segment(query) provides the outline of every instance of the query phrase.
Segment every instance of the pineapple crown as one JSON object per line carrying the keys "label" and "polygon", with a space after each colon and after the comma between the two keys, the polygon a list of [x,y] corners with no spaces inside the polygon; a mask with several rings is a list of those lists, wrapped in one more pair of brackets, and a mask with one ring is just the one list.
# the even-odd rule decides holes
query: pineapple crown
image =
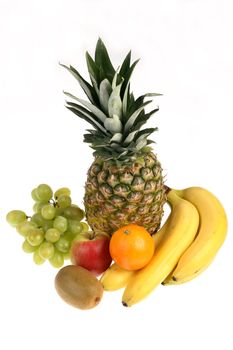
{"label": "pineapple crown", "polygon": [[65,68],[75,77],[87,96],[90,102],[79,98],[69,93],[64,91],[64,94],[76,102],[66,101],[66,107],[78,116],[92,125],[93,129],[87,129],[88,133],[84,135],[84,142],[91,144],[90,148],[94,149],[94,156],[103,158],[106,160],[116,160],[120,162],[127,162],[135,159],[144,153],[150,152],[151,148],[148,145],[154,142],[147,137],[158,129],[156,128],[149,128],[141,129],[142,127],[154,113],[158,111],[158,107],[146,113],[145,108],[152,100],[145,101],[145,98],[162,95],[157,93],[148,93],[135,99],[133,94],[130,90],[130,79],[133,71],[139,60],[136,60],[131,66],[131,50],[126,56],[121,66],[116,70],[114,69],[103,41],[99,39],[96,46],[94,60],[87,51],[86,58],[88,71],[90,76],[91,84],[84,79],[74,67],[60,64]]}

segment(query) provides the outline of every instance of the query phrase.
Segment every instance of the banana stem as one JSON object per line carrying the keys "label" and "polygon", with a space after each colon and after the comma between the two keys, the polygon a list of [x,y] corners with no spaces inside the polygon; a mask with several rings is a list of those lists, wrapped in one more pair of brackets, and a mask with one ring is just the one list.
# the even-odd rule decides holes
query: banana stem
{"label": "banana stem", "polygon": [[166,185],[164,185],[165,191],[166,196],[172,189]]}
{"label": "banana stem", "polygon": [[177,195],[182,198],[183,198],[184,190],[179,190],[171,188],[170,187],[165,185],[164,188],[165,186],[165,194],[168,195],[172,190]]}

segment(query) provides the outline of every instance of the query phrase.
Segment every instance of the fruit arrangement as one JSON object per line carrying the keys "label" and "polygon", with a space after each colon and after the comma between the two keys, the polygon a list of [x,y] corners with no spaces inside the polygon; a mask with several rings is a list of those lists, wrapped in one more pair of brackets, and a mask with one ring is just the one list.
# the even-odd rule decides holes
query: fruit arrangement
{"label": "fruit arrangement", "polygon": [[[87,51],[86,60],[91,83],[85,80],[73,66],[61,65],[75,77],[89,100],[83,100],[67,92],[64,94],[71,100],[66,101],[66,107],[77,116],[89,123],[91,127],[84,136],[84,142],[89,143],[94,152],[94,160],[88,171],[85,186],[84,211],[72,203],[69,188],[62,188],[53,193],[48,185],[42,184],[32,191],[32,198],[36,201],[33,207],[34,213],[31,217],[16,209],[8,213],[7,220],[25,239],[23,246],[24,251],[33,253],[34,260],[38,265],[47,260],[55,267],[60,269],[55,278],[55,286],[58,293],[64,301],[80,309],[89,309],[98,305],[103,295],[103,291],[112,291],[125,288],[121,301],[124,306],[132,306],[145,298],[159,285],[181,284],[191,280],[200,274],[210,265],[224,241],[227,233],[227,219],[225,211],[219,200],[209,190],[199,187],[190,187],[183,190],[172,189],[165,185],[162,167],[151,146],[154,141],[148,138],[158,128],[148,127],[142,128],[159,108],[157,107],[147,112],[147,107],[153,100],[147,98],[159,96],[159,93],[148,93],[136,98],[130,89],[130,78],[138,61],[131,63],[131,51],[127,55],[122,64],[117,70],[113,67],[104,43],[100,38],[97,42],[94,59]],[[169,204],[170,212],[165,223],[161,225],[163,217],[165,203]],[[64,258],[70,259],[70,263],[63,268]],[[85,216],[87,223],[82,221]]]}

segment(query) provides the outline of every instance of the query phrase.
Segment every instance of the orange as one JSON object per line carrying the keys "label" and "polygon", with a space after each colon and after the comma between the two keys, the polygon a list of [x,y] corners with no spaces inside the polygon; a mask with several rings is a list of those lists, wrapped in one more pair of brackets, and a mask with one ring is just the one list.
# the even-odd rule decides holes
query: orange
{"label": "orange", "polygon": [[124,226],[114,232],[111,238],[109,247],[112,258],[119,266],[127,270],[137,270],[143,268],[151,259],[153,255],[154,251],[154,241],[150,234],[144,227],[134,224],[130,224],[125,226]]}

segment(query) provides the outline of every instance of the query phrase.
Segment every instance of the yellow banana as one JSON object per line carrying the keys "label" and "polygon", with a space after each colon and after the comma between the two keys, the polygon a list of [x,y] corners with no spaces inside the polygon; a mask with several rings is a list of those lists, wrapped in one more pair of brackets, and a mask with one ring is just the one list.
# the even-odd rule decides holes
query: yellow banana
{"label": "yellow banana", "polygon": [[171,285],[177,285],[185,283],[190,281],[199,275],[210,265],[212,261],[210,263],[204,266],[200,270],[196,271],[192,274],[191,274],[186,277],[182,279],[176,280],[172,278],[173,276],[173,270],[162,283],[162,285],[166,285],[164,286]]}
{"label": "yellow banana", "polygon": [[[131,277],[135,275],[136,271],[129,271],[122,268],[115,263],[113,263],[102,275],[100,280],[102,284],[105,291],[112,291],[117,290],[126,286],[128,283]],[[153,235],[154,242],[156,250],[164,235],[169,223],[171,214],[170,213],[166,221],[159,231]]]}
{"label": "yellow banana", "polygon": [[130,278],[134,275],[135,271],[129,271],[122,268],[114,262],[103,274],[101,277],[100,281],[105,291],[114,291],[124,287],[129,282]]}
{"label": "yellow banana", "polygon": [[196,206],[200,216],[200,224],[197,236],[193,242],[180,258],[176,267],[170,276],[165,280],[163,284],[180,284],[189,281],[197,276],[205,270],[210,265],[224,241],[227,233],[227,219],[225,211],[222,205],[216,197],[212,193],[205,189],[198,187],[191,187],[183,190],[176,190],[176,193],[181,197],[189,201]]}
{"label": "yellow banana", "polygon": [[172,208],[170,221],[163,238],[160,243],[151,260],[144,268],[136,272],[127,285],[122,298],[122,302],[124,306],[131,306],[143,299],[169,275],[176,265],[180,257],[183,253],[193,241],[197,232],[199,224],[199,215],[197,209],[189,202],[181,198],[172,189],[168,194],[168,201]]}

